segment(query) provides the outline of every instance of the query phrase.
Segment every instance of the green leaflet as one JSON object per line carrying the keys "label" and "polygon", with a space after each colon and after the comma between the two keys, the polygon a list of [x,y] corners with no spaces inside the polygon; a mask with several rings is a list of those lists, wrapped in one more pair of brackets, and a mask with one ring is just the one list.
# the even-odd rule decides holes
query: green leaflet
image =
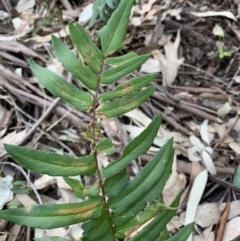
{"label": "green leaflet", "polygon": [[106,92],[102,94],[98,95],[98,99],[103,100],[110,100],[122,97],[133,93],[140,90],[140,89],[148,84],[158,76],[158,74],[147,74],[132,79],[126,83],[119,85],[114,89],[111,91]]}
{"label": "green leaflet", "polygon": [[[157,215],[158,211],[158,207],[157,204],[153,204],[145,209],[144,211],[132,218],[131,220],[119,227],[116,227],[116,237],[120,239],[120,238],[123,239],[137,229],[135,228],[138,227],[140,225],[142,225],[148,221],[156,215]],[[125,234],[127,233],[128,235]]]}
{"label": "green leaflet", "polygon": [[70,185],[74,192],[77,197],[82,198],[88,196],[93,197],[97,197],[100,191],[100,190],[99,186],[96,185],[84,187],[80,181],[73,178],[68,177],[64,177],[65,182],[69,185]]}
{"label": "green leaflet", "polygon": [[115,149],[111,139],[109,138],[105,138],[101,140],[97,143],[97,151],[98,153],[103,152],[107,153],[109,155],[113,154],[114,152],[115,154]]}
{"label": "green leaflet", "polygon": [[93,220],[90,221],[83,224],[82,227],[84,231],[83,234],[83,238],[80,240],[83,241],[114,241],[116,240],[113,233],[110,220],[107,214],[106,209],[105,211],[100,218]]}
{"label": "green leaflet", "polygon": [[100,30],[98,32],[98,36],[99,34],[101,40],[102,50],[105,56],[106,56],[110,53],[118,49],[122,48],[122,43],[124,39],[129,20],[130,15],[132,6],[134,2],[134,0],[130,0],[126,1],[121,1],[121,2],[118,7],[113,13],[111,17],[108,21],[106,25]]}
{"label": "green leaflet", "polygon": [[101,83],[104,84],[108,84],[113,82],[130,73],[138,68],[148,59],[150,55],[149,54],[147,55],[138,56],[129,60],[126,60],[116,67],[105,70],[102,74],[101,79]]}
{"label": "green leaflet", "polygon": [[[134,203],[131,206],[128,210],[120,215],[116,215],[115,219],[114,217],[114,222],[115,226],[121,226],[136,215],[142,210],[143,210],[147,203],[148,202],[155,200],[161,193],[164,187],[166,182],[168,179],[171,172],[172,164],[173,160],[173,156],[174,154],[172,150],[171,156],[169,159],[167,166],[163,174],[158,180],[147,192],[148,193],[143,193],[141,197]],[[163,149],[167,148],[166,144],[165,146],[161,148]],[[115,198],[116,201],[119,198]]]}
{"label": "green leaflet", "polygon": [[96,75],[87,67],[81,63],[68,47],[57,38],[53,35],[52,36],[52,44],[55,52],[59,60],[65,67],[68,70],[77,78],[88,88],[92,90],[96,90],[98,83],[98,79]]}
{"label": "green leaflet", "polygon": [[237,186],[238,187],[240,187],[240,166],[239,164],[233,178],[233,184]]}
{"label": "green leaflet", "polygon": [[47,69],[42,67],[37,64],[31,59],[29,62],[32,70],[41,84],[47,88],[53,95],[57,96],[76,107],[78,109],[84,111],[88,110],[92,105],[93,104],[93,100],[91,98],[89,93],[80,90],[76,87],[60,77],[56,74]]}
{"label": "green leaflet", "polygon": [[95,161],[94,157],[90,155],[88,156],[75,158],[70,156],[65,155],[61,155],[53,152],[47,152],[13,145],[5,144],[4,146],[7,152],[14,158],[22,165],[26,168],[38,173],[51,175],[52,176],[63,176],[86,175],[93,175],[96,171]]}
{"label": "green leaflet", "polygon": [[91,37],[83,27],[77,23],[74,26],[74,24],[70,22],[69,25],[69,31],[71,39],[74,44],[84,60],[84,61],[90,68],[90,69],[96,73],[99,73],[102,67],[103,55],[104,54],[100,51],[91,38]]}
{"label": "green leaflet", "polygon": [[120,0],[106,0],[106,4],[112,9],[116,8],[118,6],[120,2]]}
{"label": "green leaflet", "polygon": [[[114,212],[120,214],[124,212],[141,201],[142,201],[144,194],[146,197],[151,188],[156,184],[163,174],[172,155],[172,145],[173,141],[171,140],[162,147],[159,151],[137,175],[129,183],[116,198],[114,201],[110,200],[109,202],[110,206]],[[159,194],[155,193],[155,198],[157,198]]]}
{"label": "green leaflet", "polygon": [[186,241],[191,233],[192,233],[194,227],[194,223],[191,223],[185,226],[172,237],[164,241]]}
{"label": "green leaflet", "polygon": [[[166,211],[162,212],[146,226],[142,229],[132,238],[128,241],[147,241],[145,240],[151,241],[155,241],[167,224],[172,218],[174,215],[176,211],[177,210],[172,210],[174,211]],[[178,207],[181,195],[178,195],[171,205],[171,207]]]}
{"label": "green leaflet", "polygon": [[158,241],[164,241],[168,239],[170,237],[167,229],[167,226],[165,226],[165,227],[162,231],[161,233]]}
{"label": "green leaflet", "polygon": [[126,174],[126,168],[124,168],[121,172],[117,174],[110,178],[106,178],[104,183],[104,187],[106,191],[106,193],[105,191],[107,197],[110,198],[117,196],[129,181],[129,177]]}
{"label": "green leaflet", "polygon": [[156,87],[149,87],[145,89],[136,93],[131,94],[115,100],[101,103],[96,112],[97,116],[97,117],[104,118],[110,118],[121,115],[130,111],[138,107],[142,104],[153,94],[156,89]]}
{"label": "green leaflet", "polygon": [[69,241],[71,240],[67,239],[61,237],[53,236],[55,237],[45,238],[35,238],[34,241]]}
{"label": "green leaflet", "polygon": [[102,171],[102,176],[106,178],[112,177],[123,170],[130,162],[138,157],[142,154],[146,152],[151,146],[153,141],[156,136],[160,126],[162,119],[161,115],[159,113],[152,121],[144,131],[138,136],[131,141],[129,143],[123,150],[121,157],[115,161],[111,163],[105,168]]}
{"label": "green leaflet", "polygon": [[31,227],[45,229],[49,229],[67,226],[77,223],[86,221],[92,219],[99,218],[105,210],[103,204],[102,197],[97,197],[99,198],[91,199],[80,203],[68,204],[59,204],[39,205],[35,205],[22,208],[12,209],[5,210],[0,212],[0,218],[21,225],[25,225]]}
{"label": "green leaflet", "polygon": [[121,56],[115,57],[106,58],[104,61],[104,64],[111,65],[115,65],[117,66],[121,64],[125,61],[132,59],[138,56],[138,55],[133,52],[131,52],[127,54]]}
{"label": "green leaflet", "polygon": [[[101,21],[106,22],[107,22],[107,20],[111,15],[112,11],[119,5],[120,1],[121,0],[95,0],[93,6],[93,13],[91,18],[89,22],[89,26],[92,27],[95,23],[98,17]],[[106,5],[109,7],[108,9],[106,6]]]}

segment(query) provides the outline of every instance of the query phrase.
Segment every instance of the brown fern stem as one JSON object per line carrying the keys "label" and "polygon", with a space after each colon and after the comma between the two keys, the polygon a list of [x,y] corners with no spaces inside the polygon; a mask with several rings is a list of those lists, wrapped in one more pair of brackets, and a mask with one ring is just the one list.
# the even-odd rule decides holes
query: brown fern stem
{"label": "brown fern stem", "polygon": [[97,143],[96,128],[96,110],[98,103],[99,86],[101,81],[101,75],[103,71],[103,65],[105,57],[104,59],[103,57],[101,69],[98,78],[98,82],[96,90],[94,95],[93,96],[93,106],[92,113],[93,111],[92,128],[92,133],[93,135],[91,147],[91,151],[93,154],[95,158],[95,164],[97,168],[97,175],[99,180],[99,184],[102,195],[107,213],[109,218],[111,221],[111,227],[114,233],[114,227],[112,218],[110,213],[110,209],[108,205],[107,200],[105,193],[105,191],[103,185],[103,179],[102,181],[100,170],[98,166],[97,153],[98,155],[96,148]]}

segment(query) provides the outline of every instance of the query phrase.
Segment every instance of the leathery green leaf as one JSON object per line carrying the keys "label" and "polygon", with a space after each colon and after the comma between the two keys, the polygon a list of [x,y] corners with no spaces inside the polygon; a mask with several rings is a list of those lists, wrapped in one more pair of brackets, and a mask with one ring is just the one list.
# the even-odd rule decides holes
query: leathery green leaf
{"label": "leathery green leaf", "polygon": [[121,172],[117,174],[112,177],[108,178],[106,178],[103,185],[106,191],[106,195],[109,199],[118,195],[125,186],[126,185],[127,185],[129,181],[129,177],[126,174],[126,168],[124,168]]}
{"label": "leathery green leaf", "polygon": [[21,208],[4,210],[5,211],[0,211],[0,218],[4,219],[8,221],[13,222],[20,225],[25,225],[31,227],[45,229],[50,229],[67,226],[78,223],[97,218],[105,211],[104,208],[102,198],[98,197],[99,198],[90,199],[81,203],[63,204],[36,205]]}
{"label": "leathery green leaf", "polygon": [[122,0],[118,7],[113,13],[111,17],[108,21],[106,25],[99,31],[98,32],[99,35],[101,40],[102,50],[105,56],[106,56],[111,52],[116,50],[122,48],[122,43],[125,37],[126,31],[128,24],[132,6],[133,6],[134,0]]}
{"label": "leathery green leaf", "polygon": [[52,44],[55,52],[59,60],[65,67],[68,70],[77,78],[88,88],[92,90],[96,90],[98,83],[98,79],[96,75],[87,67],[81,63],[78,59],[66,45],[61,41],[53,35],[52,36]]}
{"label": "leathery green leaf", "polygon": [[29,62],[32,70],[41,84],[47,88],[53,95],[57,96],[76,107],[78,109],[84,111],[88,110],[91,106],[92,106],[93,102],[89,93],[80,90],[76,87],[54,73],[47,69],[42,67],[37,64],[32,60],[30,60]]}
{"label": "leathery green leaf", "polygon": [[82,198],[88,196],[93,197],[97,197],[100,191],[100,190],[99,186],[95,185],[91,186],[88,186],[84,187],[80,181],[76,179],[68,177],[64,177],[65,182],[72,188],[74,192],[77,197]]}
{"label": "leathery green leaf", "polygon": [[[168,179],[171,172],[172,164],[174,154],[172,150],[172,154],[167,164],[166,168],[164,172],[155,184],[156,185],[151,186],[147,192],[142,194],[142,196],[137,199],[126,212],[122,213],[119,215],[116,214],[116,216],[114,219],[114,224],[117,228],[117,226],[121,226],[136,215],[142,210],[146,207],[147,202],[150,202],[156,199],[161,193],[164,187],[166,182]],[[110,199],[109,203],[110,202],[114,201],[118,200],[118,197],[114,197],[114,199]],[[164,146],[161,148],[166,149],[167,147],[168,146]],[[128,186],[125,183],[124,187]]]}
{"label": "leathery green leaf", "polygon": [[116,227],[116,237],[119,238],[123,239],[124,238],[127,236],[129,236],[132,232],[136,231],[136,226],[142,225],[158,214],[158,208],[157,203],[154,204],[146,208],[144,211],[137,215],[133,218],[119,227]]}
{"label": "leathery green leaf", "polygon": [[187,225],[182,228],[172,237],[166,240],[165,238],[165,241],[186,241],[192,232],[194,227],[194,223],[191,223]]}
{"label": "leathery green leaf", "polygon": [[114,234],[113,233],[110,220],[107,214],[106,209],[105,211],[100,218],[92,220],[83,224],[82,227],[84,231],[83,234],[83,238],[82,236],[81,241],[115,241],[116,239]]}
{"label": "leathery green leaf", "polygon": [[159,241],[165,241],[170,237],[166,226],[162,231],[159,238]]}
{"label": "leathery green leaf", "polygon": [[52,236],[54,237],[42,238],[35,238],[34,241],[69,241],[71,240],[60,237],[56,236]]}
{"label": "leathery green leaf", "polygon": [[85,29],[80,25],[76,23],[75,26],[73,23],[69,23],[69,29],[70,37],[72,41],[83,58],[85,63],[90,67],[90,69],[96,73],[99,73],[101,69],[102,65],[103,58],[103,54],[100,49],[96,46],[91,37]]}
{"label": "leathery green leaf", "polygon": [[97,153],[104,152],[108,154],[109,155],[113,154],[115,151],[115,149],[111,139],[109,138],[105,138],[101,140],[97,143]]}
{"label": "leathery green leaf", "polygon": [[[162,212],[154,219],[147,225],[142,229],[132,238],[128,241],[137,241],[154,240],[158,237],[167,224],[172,218],[174,215],[176,211],[176,210],[172,211],[166,211]],[[175,199],[171,205],[171,207],[178,207],[181,195],[178,195]]]}
{"label": "leathery green leaf", "polygon": [[104,100],[110,100],[122,97],[133,93],[140,90],[141,88],[145,86],[153,80],[159,75],[157,74],[147,74],[139,77],[134,78],[130,80],[126,83],[119,85],[114,89],[105,93],[98,95],[98,99]]}
{"label": "leathery green leaf", "polygon": [[131,52],[127,54],[121,56],[115,57],[106,58],[104,61],[104,64],[111,65],[115,65],[117,66],[121,64],[125,61],[132,59],[138,56],[138,55],[133,52]]}
{"label": "leathery green leaf", "polygon": [[[115,213],[120,214],[128,210],[133,206],[142,201],[144,195],[147,196],[151,189],[158,181],[164,173],[165,169],[166,169],[172,155],[172,140],[169,140],[159,151],[144,167],[134,178],[134,179],[130,181],[116,198],[109,201],[110,206]],[[155,193],[155,197],[156,199],[160,193]]]}
{"label": "leathery green leaf", "polygon": [[46,174],[53,176],[63,176],[86,175],[93,175],[96,171],[95,161],[94,157],[90,155],[83,157],[77,157],[77,158],[65,155],[61,155],[53,152],[47,152],[13,145],[5,144],[4,146],[7,152],[23,166],[26,168],[31,170],[37,173]]}
{"label": "leathery green leaf", "polygon": [[111,118],[128,112],[134,109],[139,107],[142,104],[153,94],[156,89],[156,87],[149,87],[141,91],[121,98],[106,102],[101,103],[96,112],[97,116],[101,118]]}
{"label": "leathery green leaf", "polygon": [[128,143],[128,144],[123,150],[121,157],[113,162],[110,163],[107,167],[103,169],[101,173],[103,177],[108,178],[112,177],[121,172],[130,162],[138,157],[144,153],[151,147],[152,143],[158,132],[162,119],[161,115],[159,113],[152,121],[145,130],[141,132],[141,134],[136,137]]}
{"label": "leathery green leaf", "polygon": [[130,73],[138,68],[148,59],[150,55],[141,55],[143,56],[138,56],[129,60],[127,60],[120,64],[119,66],[105,70],[102,74],[101,79],[101,83],[104,84],[108,84],[113,82]]}

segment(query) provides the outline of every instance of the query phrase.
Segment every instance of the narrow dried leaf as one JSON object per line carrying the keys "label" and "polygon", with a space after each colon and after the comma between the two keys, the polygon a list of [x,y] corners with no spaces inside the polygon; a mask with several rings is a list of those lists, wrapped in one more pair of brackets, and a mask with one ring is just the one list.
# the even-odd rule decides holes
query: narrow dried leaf
{"label": "narrow dried leaf", "polygon": [[230,193],[229,188],[227,191],[228,197],[226,205],[224,211],[223,211],[221,216],[215,233],[216,235],[215,241],[221,241],[223,240],[223,236],[225,231],[227,221],[229,213],[230,205],[231,202],[230,197]]}
{"label": "narrow dried leaf", "polygon": [[208,120],[204,120],[201,126],[200,131],[201,138],[206,144],[210,145],[210,143],[208,133]]}
{"label": "narrow dried leaf", "polygon": [[189,13],[197,17],[206,17],[221,16],[229,18],[235,21],[237,21],[236,17],[233,15],[234,14],[228,11],[221,11],[217,12],[213,11],[201,12],[194,12],[192,11]]}
{"label": "narrow dried leaf", "polygon": [[195,136],[191,135],[189,138],[190,141],[193,146],[195,146],[198,152],[201,153],[202,150],[206,148],[205,147],[200,140],[200,139]]}
{"label": "narrow dried leaf", "polygon": [[[186,215],[185,224],[186,225],[190,223],[194,222],[198,206],[206,185],[208,176],[207,170],[204,170],[198,174],[194,182],[190,193],[189,198],[187,205]],[[188,241],[192,241],[192,233],[188,239]]]}
{"label": "narrow dried leaf", "polygon": [[216,175],[217,173],[216,169],[214,165],[213,161],[211,157],[207,151],[203,150],[201,153],[202,159],[207,169],[211,175]]}

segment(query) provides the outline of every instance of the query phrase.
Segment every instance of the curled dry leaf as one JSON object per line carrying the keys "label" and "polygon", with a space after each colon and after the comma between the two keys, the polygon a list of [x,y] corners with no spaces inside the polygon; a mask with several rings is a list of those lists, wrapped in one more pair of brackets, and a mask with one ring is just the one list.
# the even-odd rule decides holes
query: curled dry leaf
{"label": "curled dry leaf", "polygon": [[93,14],[93,3],[91,3],[87,5],[81,13],[80,13],[78,22],[80,23],[84,23],[91,19],[91,18]]}
{"label": "curled dry leaf", "polygon": [[160,64],[162,72],[163,78],[163,86],[171,86],[174,81],[177,75],[178,71],[178,67],[184,62],[184,58],[178,59],[178,49],[180,42],[180,30],[178,30],[176,39],[175,40],[173,44],[171,41],[169,41],[164,45],[165,55],[165,57],[161,52],[160,55]]}
{"label": "curled dry leaf", "polygon": [[149,58],[141,67],[140,72],[149,73],[161,72],[161,68],[158,60],[157,60],[153,58]]}
{"label": "curled dry leaf", "polygon": [[[240,222],[240,217],[235,217],[226,224],[224,235],[222,241],[231,241],[240,236],[240,228],[239,230]],[[237,240],[239,240],[238,238]]]}
{"label": "curled dry leaf", "polygon": [[5,151],[4,150],[3,144],[11,144],[16,145],[21,142],[21,140],[25,137],[26,133],[26,129],[24,130],[23,130],[17,133],[18,132],[14,131],[10,133],[0,140],[0,153]]}
{"label": "curled dry leaf", "polygon": [[[193,146],[189,148],[188,149],[188,156],[189,160],[194,161],[198,161],[202,160],[210,174],[215,175],[217,173],[212,159],[211,156],[211,155],[213,152],[212,148],[209,146],[207,146],[205,147],[201,140],[195,136],[190,136],[189,139],[191,143]],[[204,132],[206,131],[202,131],[202,135]],[[204,124],[204,127],[206,130],[205,126]],[[207,138],[205,137],[204,137],[205,139]]]}
{"label": "curled dry leaf", "polygon": [[56,183],[57,179],[56,181],[56,177],[54,177],[44,174],[46,175],[43,175],[38,179],[34,182],[34,185],[37,190],[40,190],[46,187],[47,187],[52,184]]}
{"label": "curled dry leaf", "polygon": [[224,36],[224,31],[220,25],[216,24],[215,25],[213,29],[213,33],[215,36],[219,36],[223,38]]}
{"label": "curled dry leaf", "polygon": [[235,21],[237,21],[236,17],[230,12],[228,11],[221,11],[217,12],[213,11],[201,12],[194,12],[192,11],[189,13],[197,17],[206,17],[221,16],[229,18]]}
{"label": "curled dry leaf", "polygon": [[235,151],[236,154],[240,155],[240,144],[234,141],[229,143],[229,147],[234,151]]}
{"label": "curled dry leaf", "polygon": [[0,178],[0,209],[1,210],[5,204],[11,200],[12,200],[13,196],[13,192],[11,191],[12,185],[13,177],[8,175],[9,176],[3,177],[5,178]]}
{"label": "curled dry leaf", "polygon": [[35,0],[22,0],[18,1],[16,8],[17,12],[20,13],[24,12],[25,11],[34,7],[35,5]]}
{"label": "curled dry leaf", "polygon": [[200,131],[201,138],[206,144],[210,145],[210,143],[208,133],[208,120],[204,120],[201,126]]}
{"label": "curled dry leaf", "polygon": [[230,102],[226,102],[223,106],[218,109],[217,114],[218,112],[218,117],[223,118],[230,112],[232,108],[231,107],[229,103]]}

